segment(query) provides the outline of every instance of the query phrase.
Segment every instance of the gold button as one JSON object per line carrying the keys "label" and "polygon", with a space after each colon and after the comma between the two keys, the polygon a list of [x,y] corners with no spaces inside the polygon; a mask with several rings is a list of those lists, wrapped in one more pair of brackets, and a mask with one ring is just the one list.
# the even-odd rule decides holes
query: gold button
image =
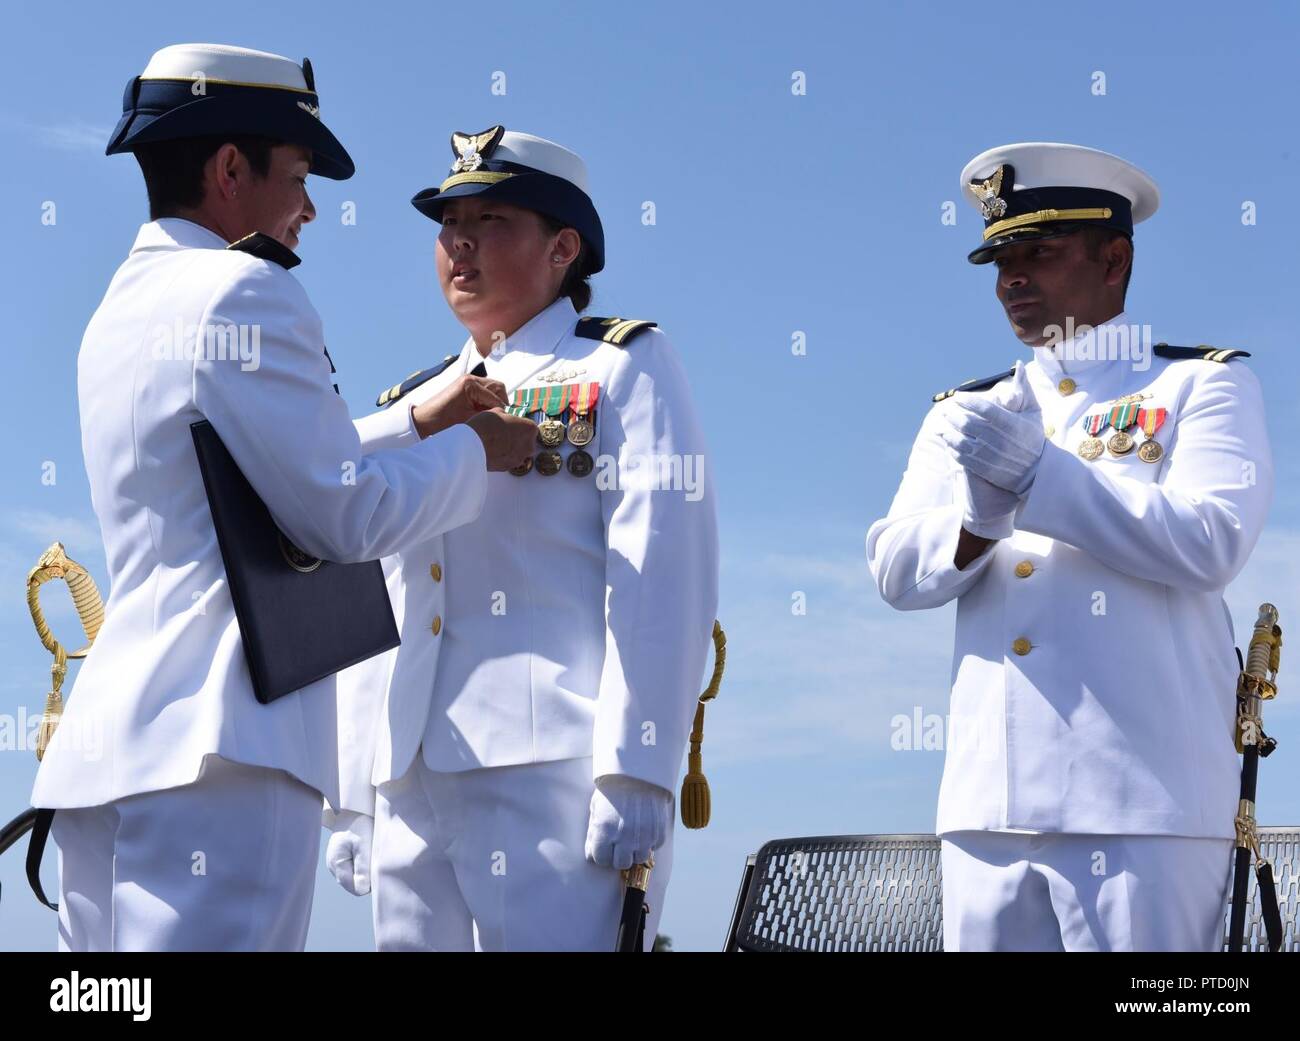
{"label": "gold button", "polygon": [[1049,424],[1044,427],[1045,437],[1051,438],[1054,434],[1056,429],[1053,424]]}
{"label": "gold button", "polygon": [[442,569],[438,563],[435,562],[430,565],[430,571],[432,579],[436,582],[440,582],[442,575]]}
{"label": "gold button", "polygon": [[1073,379],[1066,377],[1059,381],[1058,386],[1059,392],[1063,395],[1071,395],[1076,389],[1076,383]]}
{"label": "gold button", "polygon": [[1022,637],[1017,639],[1012,643],[1012,648],[1015,653],[1022,656],[1028,654],[1032,646],[1030,642],[1027,638]]}
{"label": "gold button", "polygon": [[1024,560],[1017,563],[1014,570],[1017,577],[1023,578],[1029,576],[1034,571],[1034,566],[1030,560]]}
{"label": "gold button", "polygon": [[441,617],[436,615],[433,620],[431,628],[432,632],[435,636],[439,634],[442,626]]}

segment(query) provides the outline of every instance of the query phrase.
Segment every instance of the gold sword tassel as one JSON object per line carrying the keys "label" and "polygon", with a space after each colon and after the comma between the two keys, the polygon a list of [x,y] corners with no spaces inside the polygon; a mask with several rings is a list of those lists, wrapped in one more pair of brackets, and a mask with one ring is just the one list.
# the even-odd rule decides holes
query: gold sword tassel
{"label": "gold sword tassel", "polygon": [[[83,566],[68,557],[62,544],[56,541],[41,556],[27,578],[27,602],[38,636],[43,644],[54,656],[51,689],[47,695],[36,744],[36,756],[41,760],[59,724],[63,708],[61,686],[66,674],[68,660],[83,658],[87,655],[103,623],[104,609],[102,599],[93,579]],[[69,653],[53,635],[39,602],[40,586],[53,579],[63,579],[68,586],[87,641],[81,650]]]}
{"label": "gold sword tassel", "polygon": [[715,652],[714,670],[708,686],[699,697],[690,738],[688,757],[688,771],[683,781],[680,797],[682,824],[689,829],[700,829],[706,827],[711,818],[711,792],[702,765],[702,747],[705,711],[706,704],[717,696],[725,669],[726,655],[726,636],[720,624],[715,618],[712,636]]}
{"label": "gold sword tassel", "polygon": [[[700,695],[690,738],[687,774],[683,781],[681,793],[681,814],[683,823],[687,828],[698,829],[708,825],[711,813],[711,795],[707,779],[702,770],[702,747],[705,704],[717,697],[725,669],[726,653],[726,636],[720,624],[715,618],[712,633],[715,655],[714,669],[709,684]],[[625,888],[639,890],[643,897],[647,893],[654,862],[653,852],[649,859],[621,872]],[[649,904],[643,904],[642,921],[649,912]]]}

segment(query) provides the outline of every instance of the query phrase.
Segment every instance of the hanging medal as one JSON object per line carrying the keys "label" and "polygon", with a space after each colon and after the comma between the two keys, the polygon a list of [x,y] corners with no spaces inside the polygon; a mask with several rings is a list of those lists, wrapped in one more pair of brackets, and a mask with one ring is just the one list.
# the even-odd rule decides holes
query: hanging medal
{"label": "hanging medal", "polygon": [[1103,412],[1085,416],[1082,423],[1085,430],[1090,436],[1080,443],[1078,450],[1079,456],[1086,460],[1091,461],[1097,459],[1102,453],[1105,445],[1097,435],[1107,426],[1107,414]]}
{"label": "hanging medal", "polygon": [[556,447],[564,442],[564,423],[556,418],[562,397],[566,396],[564,387],[556,385],[536,389],[533,404],[542,412],[538,422],[539,440],[544,447],[535,455],[535,468],[541,476],[552,476],[563,470],[563,459]]}
{"label": "hanging medal", "polygon": [[[504,410],[509,414],[522,418],[526,418],[529,411],[527,403],[527,391],[515,391],[514,401]],[[510,473],[517,476],[523,476],[530,472],[533,467],[533,457],[526,457],[520,465],[509,469]]]}
{"label": "hanging medal", "polygon": [[538,435],[540,443],[547,448],[554,448],[564,442],[565,428],[563,421],[557,417],[564,412],[564,404],[568,397],[569,385],[553,385],[545,388],[537,388],[540,392],[537,396],[540,409],[546,414],[538,424]]}
{"label": "hanging medal", "polygon": [[593,382],[574,386],[569,401],[575,417],[568,423],[567,438],[574,447],[567,460],[567,469],[572,476],[581,478],[590,474],[594,468],[594,459],[584,448],[594,438],[594,411],[600,384]]}
{"label": "hanging medal", "polygon": [[1142,461],[1149,463],[1159,462],[1163,455],[1163,448],[1154,438],[1155,433],[1167,418],[1167,409],[1161,407],[1155,409],[1140,409],[1137,414],[1137,425],[1146,434],[1146,439],[1140,444],[1137,454]]}
{"label": "hanging medal", "polygon": [[594,459],[585,449],[577,448],[569,455],[566,466],[571,475],[580,478],[588,475],[594,470]]}
{"label": "hanging medal", "polygon": [[568,425],[567,434],[568,441],[577,448],[581,448],[590,443],[594,436],[594,411],[599,391],[599,383],[577,384],[571,397],[571,406],[575,416]]}
{"label": "hanging medal", "polygon": [[552,449],[544,449],[535,456],[535,464],[538,473],[544,476],[551,476],[559,473],[563,466],[563,459],[559,451]]}
{"label": "hanging medal", "polygon": [[1118,457],[1126,454],[1134,449],[1135,441],[1125,430],[1135,422],[1138,405],[1136,401],[1130,401],[1111,408],[1108,415],[1109,423],[1116,431],[1106,443],[1107,450],[1114,456]]}

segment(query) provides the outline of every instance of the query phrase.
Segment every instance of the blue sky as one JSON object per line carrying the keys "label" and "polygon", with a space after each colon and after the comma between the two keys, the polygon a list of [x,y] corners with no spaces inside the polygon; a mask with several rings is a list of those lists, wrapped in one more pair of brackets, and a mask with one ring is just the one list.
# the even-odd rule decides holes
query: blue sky
{"label": "blue sky", "polygon": [[[662,928],[681,950],[721,945],[745,856],[768,838],[805,834],[932,831],[943,753],[890,751],[891,716],[946,713],[953,613],[894,614],[875,595],[862,550],[867,526],[886,511],[931,393],[1027,358],[994,300],[992,271],[965,262],[981,224],[960,201],[956,227],[940,222],[967,159],[991,146],[1017,140],[1066,140],[1121,153],[1160,184],[1162,209],[1138,230],[1128,312],[1170,343],[1245,347],[1264,385],[1279,491],[1254,560],[1227,595],[1240,635],[1263,598],[1279,605],[1284,629],[1300,615],[1297,312],[1300,20],[1290,5],[1149,4],[1035,4],[1031,13],[959,3],[554,5],[505,1],[471,8],[321,2],[308,8],[234,2],[214,8],[158,3],[22,7],[8,13],[14,47],[0,67],[0,131],[10,147],[0,172],[1,300],[10,319],[0,414],[0,715],[40,709],[50,673],[22,599],[25,573],[56,537],[108,587],[81,459],[74,363],[83,328],[148,213],[136,163],[102,154],[127,79],[169,42],[229,42],[313,60],[325,119],[358,161],[352,181],[312,180],[319,219],[304,231],[298,275],[322,313],[342,392],[356,415],[370,410],[376,392],[459,347],[465,334],[444,306],[431,266],[435,230],[407,201],[446,171],[450,130],[477,131],[497,122],[566,143],[586,158],[609,249],[590,313],[655,319],[670,333],[688,368],[711,448],[723,545],[721,618],[729,636],[728,680],[709,717],[705,757],[714,792],[714,822],[706,832],[680,832]],[[1263,822],[1300,822],[1300,718],[1283,653],[1282,693],[1265,720],[1283,747],[1260,771]],[[1,859],[0,950],[53,947],[54,918],[30,899],[14,852]],[[369,903],[345,896],[322,869],[309,945],[320,950],[369,948]],[[0,818],[25,806],[36,764],[29,751],[0,751]],[[61,633],[73,618],[61,599],[49,614]],[[1242,202],[1256,203],[1257,224],[1241,224]],[[806,356],[791,354],[794,332],[807,334]],[[791,614],[794,593],[807,594],[807,615]],[[344,203],[356,203],[356,226],[339,221]],[[791,94],[794,73],[806,74],[807,95]],[[505,72],[506,95],[492,94],[493,73]],[[57,224],[41,223],[45,202],[56,203]],[[641,223],[644,202],[655,202],[656,224]]]}

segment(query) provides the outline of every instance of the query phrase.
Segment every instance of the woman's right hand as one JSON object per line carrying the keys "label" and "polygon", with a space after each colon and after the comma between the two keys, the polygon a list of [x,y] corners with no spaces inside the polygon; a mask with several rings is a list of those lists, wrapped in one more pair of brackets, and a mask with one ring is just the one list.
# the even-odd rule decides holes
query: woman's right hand
{"label": "woman's right hand", "polygon": [[466,423],[482,439],[488,471],[504,471],[520,466],[536,450],[537,425],[531,420],[510,414],[500,409],[491,409],[472,416]]}
{"label": "woman's right hand", "polygon": [[326,864],[332,875],[347,892],[359,896],[369,894],[371,887],[370,857],[373,839],[373,817],[354,811],[346,811],[338,815],[326,846]]}
{"label": "woman's right hand", "polygon": [[433,397],[413,407],[412,412],[417,431],[422,439],[457,424],[464,423],[480,412],[507,405],[508,401],[504,385],[497,380],[464,373]]}

